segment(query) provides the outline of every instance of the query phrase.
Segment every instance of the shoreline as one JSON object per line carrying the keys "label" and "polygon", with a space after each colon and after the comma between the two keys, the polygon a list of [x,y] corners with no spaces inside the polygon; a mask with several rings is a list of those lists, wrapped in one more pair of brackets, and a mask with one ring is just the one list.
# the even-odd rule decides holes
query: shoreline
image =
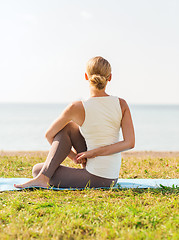
{"label": "shoreline", "polygon": [[[132,151],[132,150],[130,151],[123,152],[122,151],[121,156],[125,158],[126,157],[179,157],[179,151]],[[14,151],[0,150],[0,156],[9,156],[16,155],[21,156],[28,155],[33,156],[37,155],[46,156],[48,153],[48,151],[29,151]]]}

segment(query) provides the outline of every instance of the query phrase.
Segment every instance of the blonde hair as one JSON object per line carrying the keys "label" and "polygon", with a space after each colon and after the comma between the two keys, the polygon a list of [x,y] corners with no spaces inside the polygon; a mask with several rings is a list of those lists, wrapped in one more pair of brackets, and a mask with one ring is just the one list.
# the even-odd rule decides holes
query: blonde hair
{"label": "blonde hair", "polygon": [[109,62],[105,59],[102,57],[98,56],[91,59],[87,62],[86,70],[89,78],[90,84],[96,87],[96,88],[100,90],[104,88],[106,85],[109,78],[111,74],[111,66]]}

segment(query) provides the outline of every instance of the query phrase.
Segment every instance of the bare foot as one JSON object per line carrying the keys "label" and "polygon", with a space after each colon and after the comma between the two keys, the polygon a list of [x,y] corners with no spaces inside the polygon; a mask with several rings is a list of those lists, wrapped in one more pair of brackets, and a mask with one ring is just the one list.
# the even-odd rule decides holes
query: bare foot
{"label": "bare foot", "polygon": [[49,178],[42,174],[39,175],[31,180],[30,180],[27,182],[23,184],[14,184],[14,187],[18,188],[22,188],[33,187],[35,186],[48,188],[49,186]]}

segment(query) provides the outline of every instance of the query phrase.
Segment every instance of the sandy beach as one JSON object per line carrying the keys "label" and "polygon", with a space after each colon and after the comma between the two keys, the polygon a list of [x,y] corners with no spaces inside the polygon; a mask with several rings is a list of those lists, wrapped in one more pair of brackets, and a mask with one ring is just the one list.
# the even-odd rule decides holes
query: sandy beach
{"label": "sandy beach", "polygon": [[[179,151],[126,151],[121,153],[122,157],[122,158],[131,157],[143,158],[150,157],[162,157],[160,158],[167,157],[179,157]],[[15,155],[22,156],[33,156],[37,155],[43,157],[47,156],[48,152],[49,151],[0,151],[0,156],[11,156]]]}
{"label": "sandy beach", "polygon": [[142,157],[140,158],[145,157],[179,157],[179,151],[161,151],[163,152],[157,151],[125,151],[127,152],[123,152],[122,155],[123,158],[128,157],[134,156],[135,157]]}

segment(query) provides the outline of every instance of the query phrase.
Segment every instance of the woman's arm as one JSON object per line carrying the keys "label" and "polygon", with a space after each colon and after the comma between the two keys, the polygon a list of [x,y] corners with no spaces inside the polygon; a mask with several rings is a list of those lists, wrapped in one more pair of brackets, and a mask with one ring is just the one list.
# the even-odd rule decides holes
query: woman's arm
{"label": "woman's arm", "polygon": [[116,143],[102,147],[97,148],[92,150],[77,154],[76,157],[77,161],[79,161],[84,158],[93,158],[99,156],[104,156],[120,152],[133,148],[135,144],[135,136],[133,124],[131,114],[128,106],[125,100],[121,99],[120,98],[120,103],[122,111],[122,118],[121,125],[123,136],[123,141],[120,141]]}
{"label": "woman's arm", "polygon": [[82,125],[83,122],[85,117],[85,113],[84,113],[81,101],[78,101],[73,103],[68,106],[67,107],[62,113],[52,124],[47,131],[45,135],[45,136],[50,144],[52,144],[54,138],[57,133],[62,129],[71,121],[73,121],[79,125]]}

